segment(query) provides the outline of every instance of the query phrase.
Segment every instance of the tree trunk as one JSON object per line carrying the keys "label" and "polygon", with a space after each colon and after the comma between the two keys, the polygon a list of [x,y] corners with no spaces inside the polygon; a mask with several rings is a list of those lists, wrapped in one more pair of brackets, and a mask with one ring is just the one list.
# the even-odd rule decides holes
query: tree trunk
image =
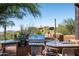
{"label": "tree trunk", "polygon": [[[6,25],[4,25],[4,39],[6,42]],[[5,43],[3,46],[3,53],[5,53]]]}
{"label": "tree trunk", "polygon": [[4,40],[6,40],[6,25],[4,25]]}

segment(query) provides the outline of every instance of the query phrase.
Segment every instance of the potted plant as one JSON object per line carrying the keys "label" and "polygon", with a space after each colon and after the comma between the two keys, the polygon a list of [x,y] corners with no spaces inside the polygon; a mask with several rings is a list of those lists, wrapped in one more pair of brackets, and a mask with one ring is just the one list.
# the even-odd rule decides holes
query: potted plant
{"label": "potted plant", "polygon": [[25,46],[26,46],[26,35],[24,34],[20,34],[18,38],[19,42],[19,46],[22,46],[20,47]]}

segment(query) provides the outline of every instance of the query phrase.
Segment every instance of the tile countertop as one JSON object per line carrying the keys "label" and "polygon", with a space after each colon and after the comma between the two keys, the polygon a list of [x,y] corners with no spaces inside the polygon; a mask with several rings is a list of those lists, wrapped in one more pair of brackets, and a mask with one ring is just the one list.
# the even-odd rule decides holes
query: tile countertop
{"label": "tile countertop", "polygon": [[17,43],[19,41],[15,40],[0,40],[0,43]]}
{"label": "tile countertop", "polygon": [[49,41],[51,42],[46,42],[47,47],[48,46],[57,47],[79,47],[79,44],[74,43],[70,42],[62,41],[64,42],[54,41]]}

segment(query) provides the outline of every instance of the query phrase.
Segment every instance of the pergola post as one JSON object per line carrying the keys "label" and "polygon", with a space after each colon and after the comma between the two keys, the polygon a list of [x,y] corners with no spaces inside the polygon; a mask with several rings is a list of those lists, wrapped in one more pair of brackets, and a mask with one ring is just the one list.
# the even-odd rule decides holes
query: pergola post
{"label": "pergola post", "polygon": [[75,6],[75,39],[78,40],[79,40],[79,4],[76,3]]}

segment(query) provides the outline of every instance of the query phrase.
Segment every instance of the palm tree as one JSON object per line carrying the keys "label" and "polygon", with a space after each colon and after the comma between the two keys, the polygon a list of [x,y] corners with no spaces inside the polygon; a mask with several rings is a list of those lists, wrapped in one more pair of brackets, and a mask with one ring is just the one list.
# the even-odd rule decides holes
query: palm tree
{"label": "palm tree", "polygon": [[69,32],[66,27],[62,24],[59,24],[57,28],[56,29],[58,33],[61,33],[65,35],[70,33]]}
{"label": "palm tree", "polygon": [[[11,26],[15,25],[13,21],[6,20],[2,19],[1,21],[0,19],[0,27],[1,25],[4,29],[4,40],[6,40],[6,28],[7,26]],[[4,44],[3,53],[5,53],[5,46]]]}
{"label": "palm tree", "polygon": [[1,25],[4,29],[4,38],[6,41],[6,28],[7,26],[11,26],[15,25],[13,21],[5,20],[0,20],[0,27]]}
{"label": "palm tree", "polygon": [[3,19],[4,17],[9,18],[20,18],[20,19],[25,15],[31,14],[35,17],[41,16],[41,15],[38,8],[40,6],[38,4],[32,3],[1,3],[0,6],[0,19]]}
{"label": "palm tree", "polygon": [[[41,15],[38,9],[39,5],[38,4],[30,3],[25,3],[27,4],[21,3],[1,3],[0,6],[0,20],[3,20],[4,18],[4,22],[0,21],[3,23],[0,23],[1,25],[5,23],[7,24],[8,26],[9,21],[6,21],[5,18],[7,19],[10,18],[20,18],[20,20],[23,16],[29,14],[27,13],[34,15],[32,16],[37,17]],[[5,28],[6,25],[2,26],[6,29],[6,26]],[[6,23],[6,22],[7,22],[8,23]]]}
{"label": "palm tree", "polygon": [[[38,17],[38,15],[40,16],[42,14],[40,14],[39,10],[38,10],[39,5],[38,4],[34,4],[34,3],[26,3],[26,4],[23,4],[23,3],[2,3],[0,4],[0,20],[1,20],[0,24],[3,25],[4,29],[6,29],[6,27],[9,24],[10,25],[11,24],[11,21],[7,21],[5,20],[5,17],[7,20],[8,18],[20,18],[21,19],[23,16],[29,13],[32,14],[34,17]],[[6,31],[3,31],[6,32]],[[10,24],[9,23],[10,22]],[[3,20],[4,19],[4,20]],[[2,20],[3,20],[3,21]],[[13,24],[13,23],[12,23]],[[3,24],[4,24],[4,25]]]}
{"label": "palm tree", "polygon": [[71,19],[66,19],[65,21],[64,19],[64,24],[66,28],[70,34],[74,34],[75,30],[74,26],[75,24],[75,20]]}

